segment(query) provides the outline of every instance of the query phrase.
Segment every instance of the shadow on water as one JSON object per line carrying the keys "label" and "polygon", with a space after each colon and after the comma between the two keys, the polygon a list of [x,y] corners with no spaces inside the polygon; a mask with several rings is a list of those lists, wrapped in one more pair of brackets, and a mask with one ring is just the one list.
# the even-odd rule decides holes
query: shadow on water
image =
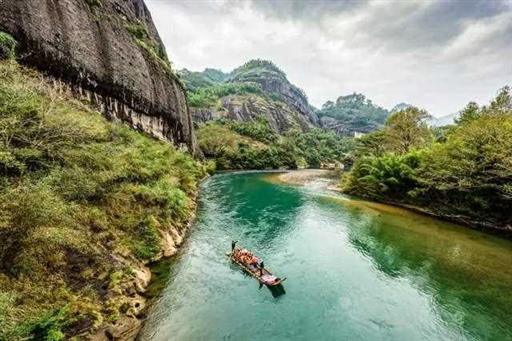
{"label": "shadow on water", "polygon": [[277,298],[285,294],[286,294],[286,292],[284,287],[285,286],[281,284],[277,286],[267,286],[267,287],[271,293],[274,298]]}
{"label": "shadow on water", "polygon": [[416,287],[431,297],[438,314],[445,323],[454,327],[462,327],[471,338],[486,339],[511,339],[512,311],[512,298],[509,294],[512,289],[511,251],[509,242],[478,232],[399,209],[392,209],[393,212],[375,211],[371,215],[366,208],[346,208],[349,219],[347,235],[352,246],[371,261],[377,269],[392,279],[405,278]]}
{"label": "shadow on water", "polygon": [[[264,287],[266,287],[274,298],[277,298],[285,294],[286,294],[286,292],[283,285],[282,284],[277,286],[267,286],[258,281],[259,285],[258,289],[260,290]],[[243,275],[247,280],[250,280],[257,281],[255,278],[250,275],[239,266],[232,262],[230,262],[230,267],[231,269],[236,271]]]}

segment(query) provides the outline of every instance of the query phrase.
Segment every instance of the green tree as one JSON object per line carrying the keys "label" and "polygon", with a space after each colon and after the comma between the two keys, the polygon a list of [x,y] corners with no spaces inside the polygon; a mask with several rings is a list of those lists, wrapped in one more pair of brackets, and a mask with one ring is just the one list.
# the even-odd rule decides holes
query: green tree
{"label": "green tree", "polygon": [[500,114],[509,113],[512,109],[512,97],[510,93],[511,89],[508,85],[499,90],[498,94],[495,98],[490,104],[488,108],[484,108],[484,111],[494,114]]}
{"label": "green tree", "polygon": [[[392,151],[379,156],[368,154],[358,158],[351,171],[343,177],[342,186],[346,192],[381,201],[392,201],[420,206],[441,215],[495,229],[512,230],[512,224],[512,135],[512,112],[509,88],[503,88],[489,106],[479,109],[473,103],[467,106],[459,124],[448,128],[436,142],[425,144],[409,138],[428,134],[422,128],[421,114],[415,109],[409,117],[395,116],[391,117],[385,130],[386,135],[395,139]],[[398,132],[397,136],[392,136],[390,132]]]}
{"label": "green tree", "polygon": [[380,156],[384,154],[386,150],[385,147],[387,135],[383,130],[379,130],[368,134],[366,134],[356,140],[355,155],[357,157],[368,155]]}
{"label": "green tree", "polygon": [[426,111],[413,107],[411,107],[395,113],[390,116],[386,122],[385,128],[387,149],[402,154],[406,153],[413,148],[425,147],[432,142],[432,133],[427,124],[426,121],[430,116]]}
{"label": "green tree", "polygon": [[480,117],[480,109],[477,103],[473,102],[469,102],[466,106],[461,112],[460,116],[454,121],[458,124],[464,124],[466,123],[471,122],[479,117]]}

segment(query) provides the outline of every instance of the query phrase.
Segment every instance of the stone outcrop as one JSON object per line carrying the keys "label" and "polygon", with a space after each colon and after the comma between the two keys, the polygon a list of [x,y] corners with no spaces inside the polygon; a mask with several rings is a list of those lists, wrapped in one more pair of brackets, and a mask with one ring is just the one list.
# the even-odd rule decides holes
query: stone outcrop
{"label": "stone outcrop", "polygon": [[295,109],[283,102],[273,100],[257,95],[231,95],[220,98],[221,110],[205,109],[192,109],[193,118],[195,122],[205,122],[216,119],[225,118],[245,122],[251,121],[263,116],[275,132],[282,133],[292,129],[300,130],[304,131],[312,127],[311,121]]}
{"label": "stone outcrop", "polygon": [[294,85],[287,79],[286,74],[271,62],[263,60],[253,60],[234,70],[230,75],[229,82],[238,83],[255,83],[259,85],[265,94],[278,98],[285,103],[292,109],[302,116],[301,121],[309,127],[318,126],[318,118],[310,106],[306,95],[303,90]]}
{"label": "stone outcrop", "polygon": [[20,62],[38,69],[70,85],[80,97],[89,99],[111,117],[125,121],[137,128],[159,138],[167,140],[194,153],[195,144],[191,117],[189,113],[184,89],[180,81],[172,72],[160,38],[147,8],[142,0],[9,0],[0,2],[0,29],[9,33],[18,41],[17,54]]}
{"label": "stone outcrop", "polygon": [[[180,75],[191,92],[211,91],[211,95],[215,96],[219,93],[229,93],[229,95],[220,96],[214,105],[208,104],[203,108],[200,103],[192,101],[192,115],[195,122],[204,122],[221,118],[227,118],[240,121],[250,121],[262,116],[267,120],[274,131],[281,133],[291,129],[306,130],[310,128],[319,126],[319,121],[314,109],[309,105],[307,97],[304,92],[288,80],[286,74],[270,61],[260,60],[252,60],[228,73],[213,69],[206,69],[201,72],[192,72],[185,69],[180,71]],[[229,86],[235,88],[229,90]]]}

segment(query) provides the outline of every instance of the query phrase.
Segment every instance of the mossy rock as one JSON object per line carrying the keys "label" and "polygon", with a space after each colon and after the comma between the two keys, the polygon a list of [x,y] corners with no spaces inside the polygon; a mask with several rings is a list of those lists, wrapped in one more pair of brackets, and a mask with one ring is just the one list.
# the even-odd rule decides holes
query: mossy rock
{"label": "mossy rock", "polygon": [[7,59],[14,59],[15,57],[15,51],[17,43],[15,39],[10,35],[7,33],[0,31],[0,60]]}

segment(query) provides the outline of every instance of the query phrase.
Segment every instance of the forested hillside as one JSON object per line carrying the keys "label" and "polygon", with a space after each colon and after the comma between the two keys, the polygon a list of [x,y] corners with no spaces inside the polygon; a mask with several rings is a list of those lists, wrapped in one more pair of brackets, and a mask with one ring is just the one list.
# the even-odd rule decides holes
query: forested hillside
{"label": "forested hillside", "polygon": [[228,74],[212,69],[207,69],[202,72],[179,71],[188,91],[189,103],[196,123],[199,146],[206,157],[216,160],[218,169],[265,169],[311,167],[319,167],[324,163],[340,163],[349,153],[352,143],[350,139],[337,137],[334,132],[322,130],[304,92],[289,82],[284,72],[270,61],[252,60],[234,70]]}
{"label": "forested hillside", "polygon": [[383,129],[365,136],[357,141],[356,150],[356,162],[352,170],[343,177],[342,186],[345,192],[375,200],[420,206],[435,214],[470,224],[474,226],[485,227],[493,230],[512,231],[512,149],[512,105],[510,87],[504,87],[489,105],[480,107],[474,103],[470,103],[461,113],[456,125],[442,129],[431,129],[427,123],[428,113],[415,108],[409,108],[392,114],[387,120]]}
{"label": "forested hillside", "polygon": [[326,102],[317,113],[320,119],[321,125],[326,128],[335,131],[338,135],[353,136],[354,132],[368,133],[380,128],[385,121],[389,113],[386,109],[380,107],[374,104],[362,94],[353,93],[355,94],[344,96],[340,96],[335,102],[331,101]]}
{"label": "forested hillside", "polygon": [[286,168],[291,169],[307,167],[320,168],[323,163],[339,163],[351,152],[353,145],[352,139],[339,137],[332,132],[319,129],[311,129],[306,132],[292,130],[282,134],[275,133],[263,117],[250,122],[241,122],[230,120],[220,120],[209,122],[199,127],[197,134],[199,145],[205,156],[216,160],[216,169],[269,169]]}

